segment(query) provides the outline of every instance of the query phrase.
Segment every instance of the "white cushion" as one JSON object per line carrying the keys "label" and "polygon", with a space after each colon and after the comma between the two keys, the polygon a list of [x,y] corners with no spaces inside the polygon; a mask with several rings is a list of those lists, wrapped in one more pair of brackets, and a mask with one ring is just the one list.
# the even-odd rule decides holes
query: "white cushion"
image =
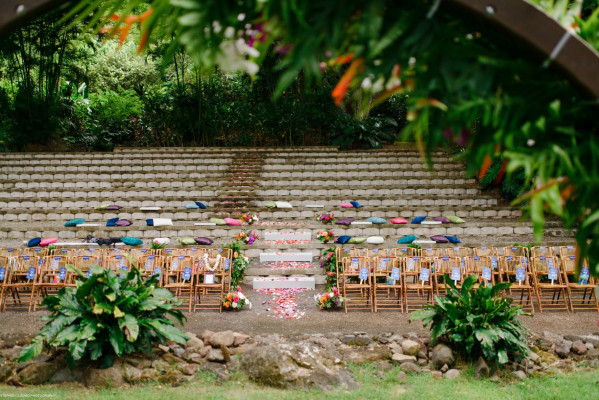
{"label": "white cushion", "polygon": [[373,244],[380,244],[384,243],[384,238],[379,236],[371,236],[367,238],[366,243]]}
{"label": "white cushion", "polygon": [[420,244],[435,244],[436,242],[432,240],[428,240],[422,239],[424,240],[417,240],[413,241],[413,243]]}
{"label": "white cushion", "polygon": [[426,221],[426,220],[421,222],[422,225],[437,225],[443,223],[440,221]]}
{"label": "white cushion", "polygon": [[324,205],[312,204],[306,204],[305,207],[310,208],[324,208]]}
{"label": "white cushion", "polygon": [[154,218],[153,221],[153,226],[172,226],[173,224],[171,219],[167,218]]}
{"label": "white cushion", "polygon": [[162,245],[166,245],[170,243],[170,239],[168,238],[155,238],[151,241],[154,243],[160,244]]}
{"label": "white cushion", "polygon": [[140,207],[140,210],[143,211],[154,211],[159,210],[162,208],[160,207],[149,206],[145,207]]}
{"label": "white cushion", "polygon": [[292,205],[288,202],[281,202],[277,201],[276,203],[275,201],[276,208],[292,208]]}

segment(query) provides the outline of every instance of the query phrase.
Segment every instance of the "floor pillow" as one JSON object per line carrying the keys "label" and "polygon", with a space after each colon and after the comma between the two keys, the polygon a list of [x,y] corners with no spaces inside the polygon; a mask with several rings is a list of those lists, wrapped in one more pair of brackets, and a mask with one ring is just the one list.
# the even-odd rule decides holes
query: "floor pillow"
{"label": "floor pillow", "polygon": [[371,236],[367,238],[366,243],[373,244],[380,244],[384,243],[384,238],[379,236]]}
{"label": "floor pillow", "polygon": [[197,202],[196,200],[195,204],[201,209],[207,209],[207,206],[201,202]]}
{"label": "floor pillow", "polygon": [[85,219],[81,218],[76,218],[68,221],[63,225],[66,227],[74,227],[79,224],[81,224],[85,222]]}
{"label": "floor pillow", "polygon": [[445,217],[434,217],[433,220],[435,221],[439,221],[443,223],[451,223],[451,221]]}
{"label": "floor pillow", "polygon": [[457,216],[447,216],[446,218],[452,222],[453,223],[465,223],[465,220]]}
{"label": "floor pillow", "polygon": [[238,219],[229,218],[225,218],[224,220],[227,225],[234,226],[238,226],[242,224],[240,220]]}
{"label": "floor pillow", "polygon": [[374,224],[384,224],[388,222],[383,218],[374,216],[375,217],[370,217],[366,220],[369,222],[371,222]]}
{"label": "floor pillow", "polygon": [[445,236],[449,241],[451,243],[461,243],[461,242],[457,237],[453,236]]}
{"label": "floor pillow", "polygon": [[426,220],[421,222],[422,225],[441,225],[442,223],[443,222],[439,221]]}
{"label": "floor pillow", "polygon": [[362,204],[361,206],[358,202],[354,201],[350,201],[350,204],[355,208],[362,208]]}
{"label": "floor pillow", "polygon": [[211,222],[216,224],[217,225],[227,225],[227,224],[224,219],[215,218],[211,218],[210,221]]}
{"label": "floor pillow", "polygon": [[152,241],[153,243],[162,245],[166,245],[170,243],[170,239],[168,238],[154,238]]}
{"label": "floor pillow", "polygon": [[141,239],[133,237],[124,237],[119,240],[127,245],[131,246],[135,246],[142,245],[143,243],[143,241]]}
{"label": "floor pillow", "polygon": [[349,217],[351,218],[346,218],[340,219],[335,222],[335,224],[340,225],[344,225],[348,226],[356,219]]}
{"label": "floor pillow", "polygon": [[128,226],[132,225],[132,222],[129,220],[123,219],[121,219],[115,222],[115,226]]}
{"label": "floor pillow", "polygon": [[95,210],[103,210],[107,208],[107,207],[111,205],[112,204],[106,203],[104,204],[102,204],[94,207]]}
{"label": "floor pillow", "polygon": [[195,242],[200,245],[211,245],[213,242],[214,241],[209,238],[203,237],[196,237],[198,238],[194,238]]}
{"label": "floor pillow", "polygon": [[181,237],[183,238],[178,238],[179,243],[183,244],[184,245],[192,245],[196,244],[196,242],[194,238],[190,237]]}
{"label": "floor pillow", "polygon": [[401,238],[396,242],[399,244],[407,244],[411,243],[418,238],[414,235],[408,235]]}
{"label": "floor pillow", "polygon": [[123,207],[116,205],[110,205],[106,207],[105,210],[119,210]]}
{"label": "floor pillow", "polygon": [[389,221],[393,224],[407,224],[408,222],[408,221],[402,218],[393,218]]}
{"label": "floor pillow", "polygon": [[353,205],[348,203],[344,203],[339,206],[342,208],[353,208]]}
{"label": "floor pillow", "polygon": [[28,241],[27,246],[28,247],[33,247],[38,246],[41,242],[42,239],[39,236]]}
{"label": "floor pillow", "polygon": [[154,218],[153,221],[153,226],[172,226],[173,224],[171,219],[167,218]]}
{"label": "floor pillow", "polygon": [[116,222],[120,219],[117,217],[115,218],[109,219],[106,224],[107,228],[108,227],[116,226]]}
{"label": "floor pillow", "polygon": [[45,238],[47,239],[42,239],[39,244],[41,246],[47,246],[51,244],[56,243],[58,239],[56,238]]}
{"label": "floor pillow", "polygon": [[344,236],[339,236],[335,242],[336,243],[342,244],[346,244],[351,238],[351,236],[343,235]]}
{"label": "floor pillow", "polygon": [[186,204],[185,207],[187,209],[198,209],[200,208],[197,204],[193,203],[191,204]]}
{"label": "floor pillow", "polygon": [[427,218],[424,216],[416,216],[418,217],[414,217],[412,221],[409,223],[414,224],[420,224]]}
{"label": "floor pillow", "polygon": [[268,203],[264,205],[266,208],[275,208],[277,207],[275,203]]}
{"label": "floor pillow", "polygon": [[347,243],[352,244],[360,244],[366,242],[367,238],[363,237],[351,237],[348,241]]}
{"label": "floor pillow", "polygon": [[288,202],[283,202],[277,201],[276,203],[275,201],[276,208],[292,208],[292,205]]}
{"label": "floor pillow", "polygon": [[445,236],[435,235],[436,236],[432,236],[429,238],[437,243],[449,243],[449,241]]}

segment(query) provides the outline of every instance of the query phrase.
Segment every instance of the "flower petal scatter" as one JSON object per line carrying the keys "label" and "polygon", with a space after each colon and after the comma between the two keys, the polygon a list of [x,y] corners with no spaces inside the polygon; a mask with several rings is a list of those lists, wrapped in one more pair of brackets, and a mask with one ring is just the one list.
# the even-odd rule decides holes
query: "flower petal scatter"
{"label": "flower petal scatter", "polygon": [[264,267],[277,270],[280,269],[305,268],[314,268],[314,265],[308,262],[285,261],[280,261],[278,262],[273,262],[264,264]]}
{"label": "flower petal scatter", "polygon": [[301,319],[305,314],[305,307],[300,309],[297,303],[297,295],[311,289],[295,288],[277,288],[275,289],[256,289],[257,292],[269,295],[272,298],[262,303],[266,312],[272,312],[272,315],[268,314],[266,315],[267,317],[283,319]]}

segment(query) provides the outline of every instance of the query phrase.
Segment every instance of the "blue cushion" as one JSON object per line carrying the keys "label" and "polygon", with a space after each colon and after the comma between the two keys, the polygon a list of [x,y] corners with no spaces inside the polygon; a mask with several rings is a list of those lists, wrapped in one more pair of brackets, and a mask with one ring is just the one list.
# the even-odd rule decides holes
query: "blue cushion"
{"label": "blue cushion", "polygon": [[349,240],[352,237],[350,236],[342,235],[344,236],[339,236],[335,242],[341,244],[346,244]]}
{"label": "blue cushion", "polygon": [[399,239],[397,243],[400,244],[407,244],[411,243],[418,238],[414,235],[408,235]]}
{"label": "blue cushion", "polygon": [[81,224],[85,222],[85,219],[81,218],[76,218],[68,221],[63,225],[66,227],[74,227],[79,224]]}
{"label": "blue cushion", "polygon": [[200,202],[197,202],[196,200],[195,204],[201,209],[207,209],[207,206]]}
{"label": "blue cushion", "polygon": [[388,222],[383,218],[379,217],[374,216],[376,217],[371,217],[366,220],[374,224],[384,224]]}
{"label": "blue cushion", "polygon": [[33,247],[37,246],[41,243],[41,239],[39,236],[28,241],[27,246],[28,247]]}
{"label": "blue cushion", "polygon": [[416,216],[411,222],[411,224],[422,224],[420,223],[426,219],[426,217],[424,216]]}
{"label": "blue cushion", "polygon": [[107,227],[114,226],[115,226],[116,222],[120,219],[117,217],[115,218],[109,219],[106,224]]}
{"label": "blue cushion", "polygon": [[350,205],[351,203],[353,207],[356,208],[362,208],[362,206],[356,201],[350,201]]}
{"label": "blue cushion", "polygon": [[201,208],[196,204],[193,204],[194,203],[190,204],[186,204],[185,207],[187,209],[197,209]]}
{"label": "blue cushion", "polygon": [[449,241],[451,243],[461,243],[461,242],[457,237],[453,236],[445,236]]}
{"label": "blue cushion", "polygon": [[152,226],[154,225],[153,220],[154,219],[147,219],[146,222],[147,226]]}
{"label": "blue cushion", "polygon": [[133,246],[142,245],[143,243],[143,241],[141,239],[133,237],[125,237],[121,238],[121,241],[127,245]]}

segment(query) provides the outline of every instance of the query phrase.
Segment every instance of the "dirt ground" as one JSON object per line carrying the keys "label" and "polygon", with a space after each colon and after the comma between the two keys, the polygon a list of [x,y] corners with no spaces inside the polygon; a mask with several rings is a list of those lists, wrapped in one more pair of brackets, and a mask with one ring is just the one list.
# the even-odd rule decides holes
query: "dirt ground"
{"label": "dirt ground", "polygon": [[[244,293],[251,298],[253,305],[251,310],[246,308],[239,312],[225,312],[221,313],[208,311],[186,314],[188,320],[182,330],[199,333],[206,329],[214,331],[230,330],[239,331],[252,335],[275,333],[286,335],[299,333],[364,332],[371,334],[390,332],[397,333],[418,332],[424,329],[420,322],[409,323],[409,315],[393,311],[373,313],[367,312],[350,312],[346,314],[342,311],[317,311],[313,297],[318,291],[307,291],[296,294],[296,313],[306,313],[300,318],[288,319],[280,318],[273,311],[273,296],[247,289]],[[599,332],[599,314],[592,312],[567,313],[563,312],[537,313],[532,317],[522,317],[522,321],[531,331],[540,334],[544,331],[562,334],[589,334]],[[16,336],[35,335],[43,323],[39,318],[47,313],[40,311],[32,313],[8,311],[0,314],[0,336],[7,335]]]}

